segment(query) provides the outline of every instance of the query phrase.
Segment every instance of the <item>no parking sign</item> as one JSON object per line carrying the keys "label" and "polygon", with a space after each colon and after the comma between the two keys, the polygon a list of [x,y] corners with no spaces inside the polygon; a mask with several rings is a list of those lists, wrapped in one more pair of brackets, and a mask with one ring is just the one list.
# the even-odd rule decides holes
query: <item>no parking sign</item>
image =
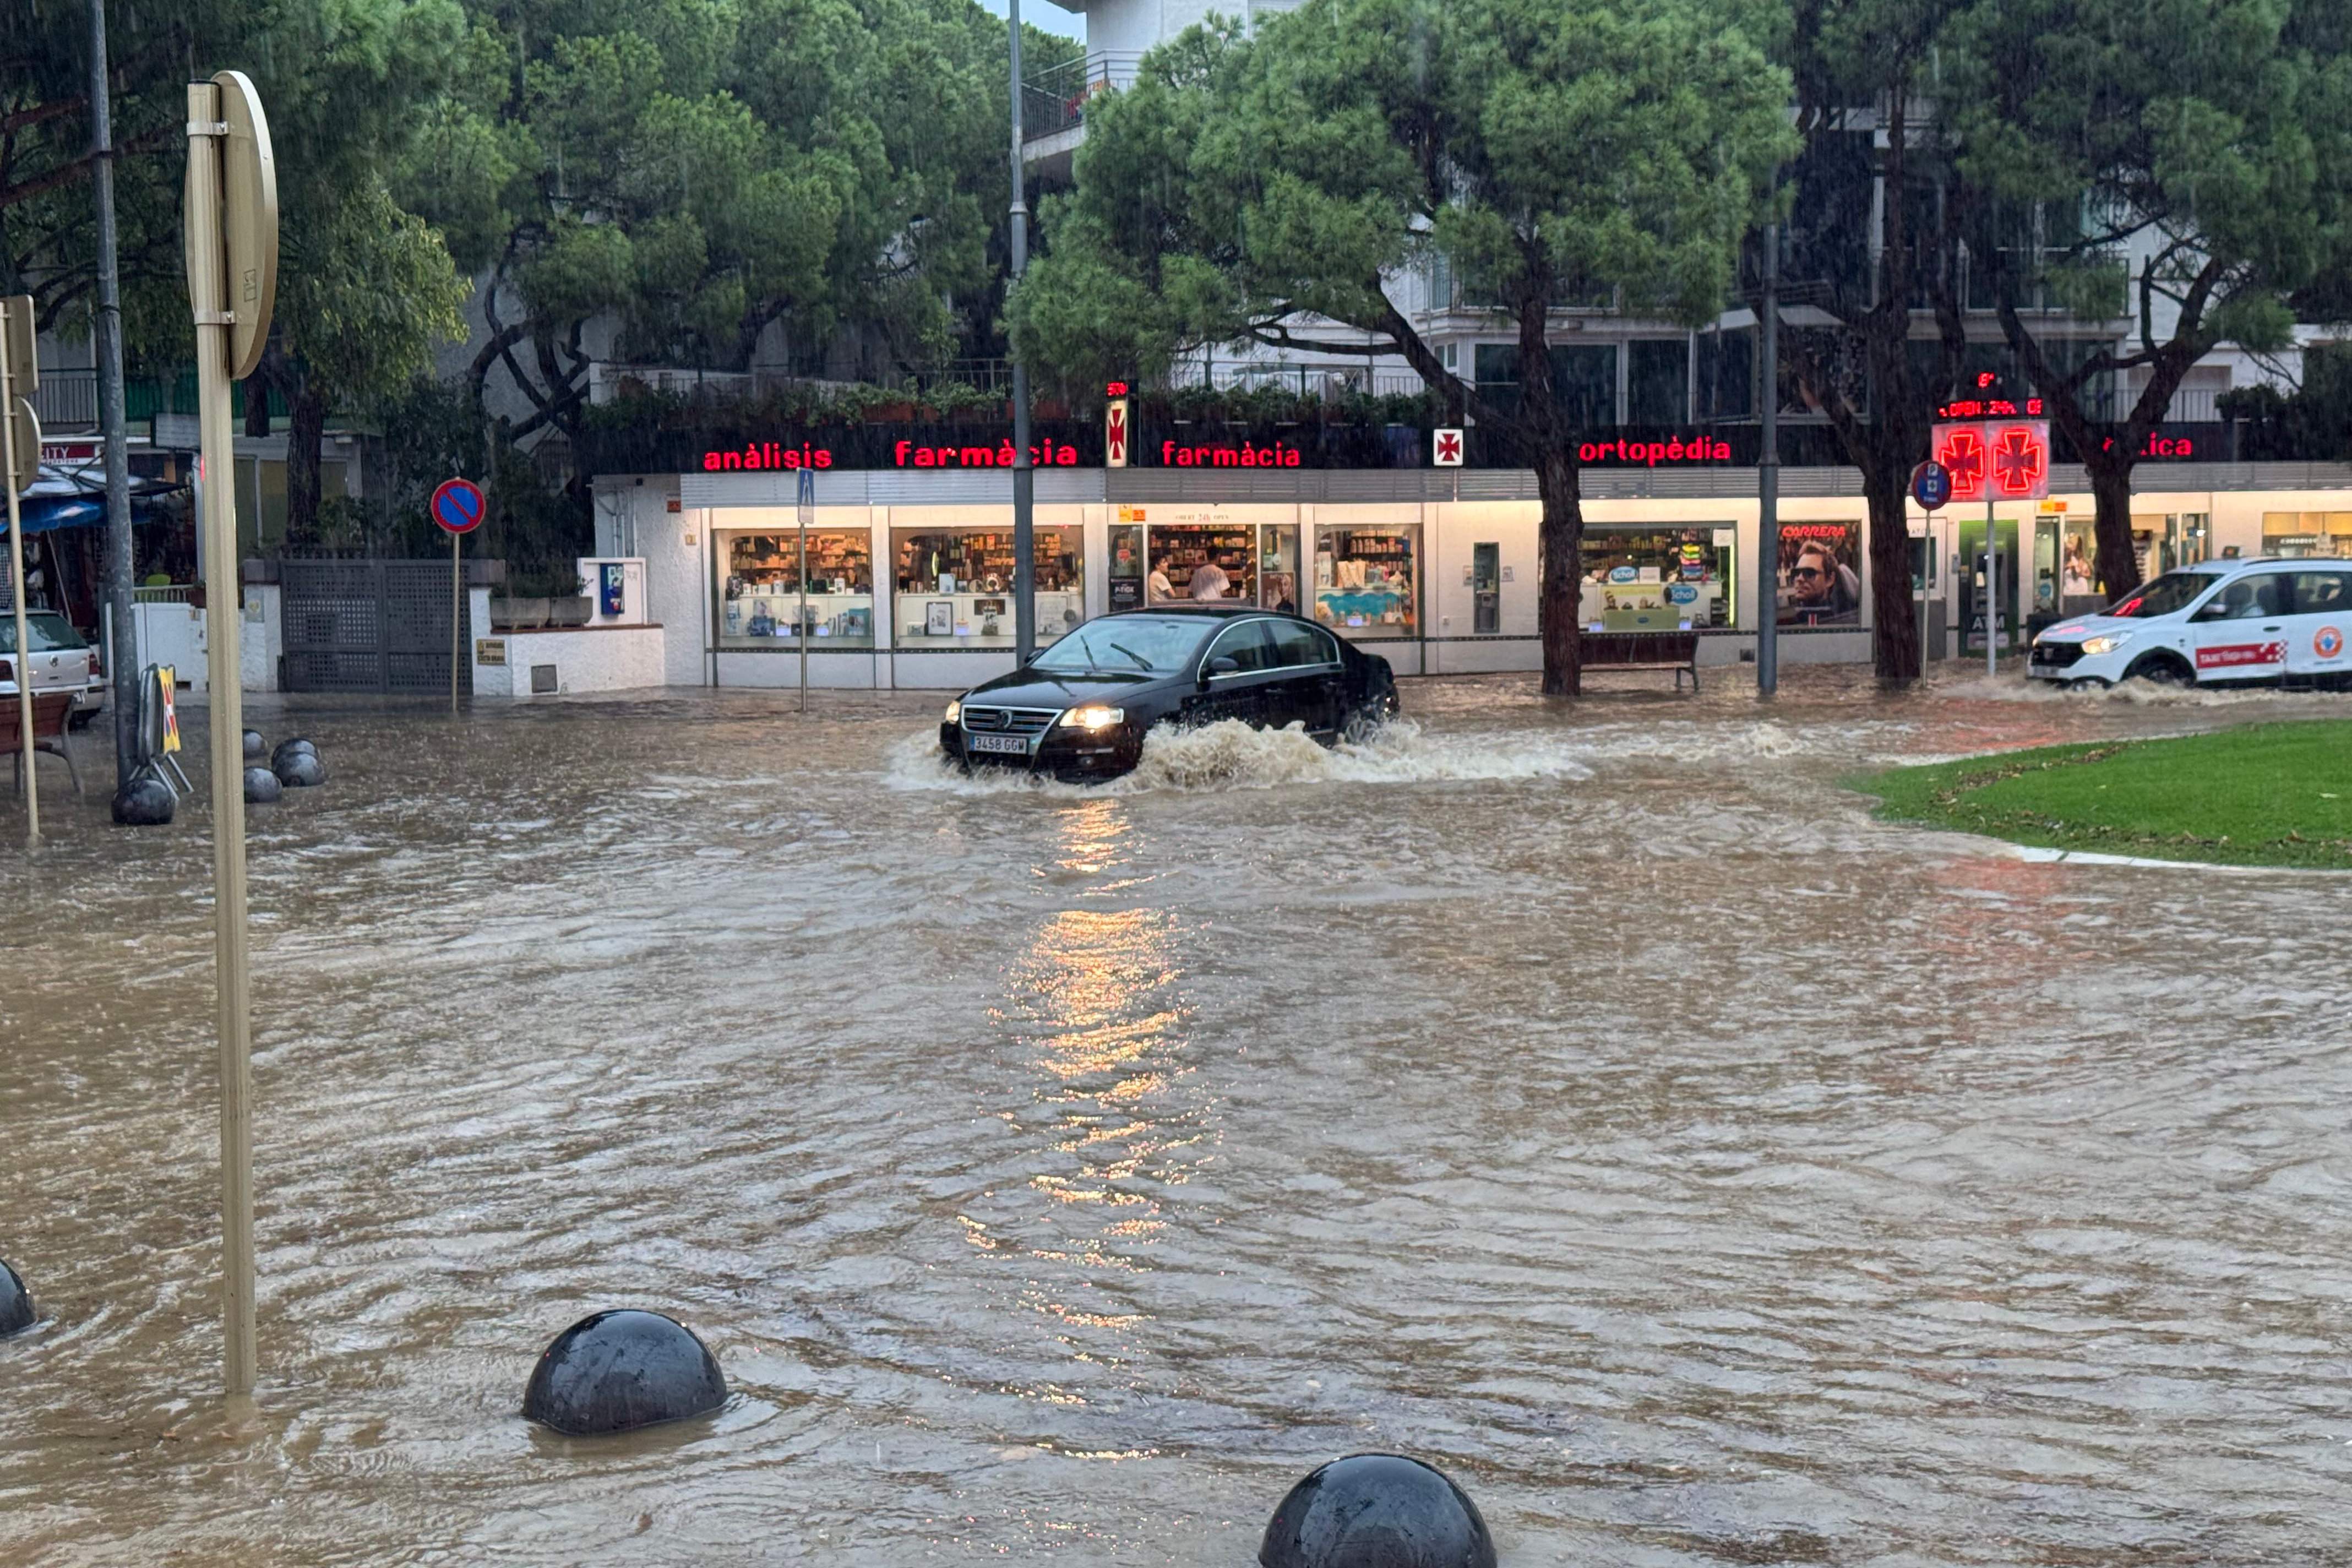
{"label": "no parking sign", "polygon": [[458,478],[444,481],[432,494],[429,508],[434,521],[447,532],[457,536],[470,532],[480,525],[486,514],[486,499],[479,486],[468,479]]}

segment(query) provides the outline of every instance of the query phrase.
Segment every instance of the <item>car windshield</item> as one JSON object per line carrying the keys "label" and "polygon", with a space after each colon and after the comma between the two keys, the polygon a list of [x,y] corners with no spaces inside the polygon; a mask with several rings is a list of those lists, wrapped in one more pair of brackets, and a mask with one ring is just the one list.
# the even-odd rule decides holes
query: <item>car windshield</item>
{"label": "car windshield", "polygon": [[[64,618],[53,613],[27,612],[27,626],[32,650],[37,653],[79,649],[87,646],[83,639]],[[14,653],[16,646],[15,616],[10,614],[0,614],[0,653]]]}
{"label": "car windshield", "polygon": [[1126,615],[1098,618],[1067,633],[1036,656],[1032,668],[1049,672],[1119,672],[1141,675],[1171,673],[1188,668],[1203,641],[1222,623],[1193,617]]}
{"label": "car windshield", "polygon": [[2185,609],[2215,584],[2215,576],[2201,573],[2174,573],[2158,576],[2103,612],[2105,616],[2126,618],[2154,618]]}

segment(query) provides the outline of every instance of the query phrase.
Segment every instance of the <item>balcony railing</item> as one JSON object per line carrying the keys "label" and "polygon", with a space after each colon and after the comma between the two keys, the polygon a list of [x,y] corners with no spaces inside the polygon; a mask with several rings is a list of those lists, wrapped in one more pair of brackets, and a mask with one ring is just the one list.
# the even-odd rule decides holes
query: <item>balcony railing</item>
{"label": "balcony railing", "polygon": [[1025,79],[1023,96],[1023,129],[1024,144],[1047,139],[1083,125],[1088,101],[1103,93],[1133,84],[1141,56],[1131,52],[1098,51]]}
{"label": "balcony railing", "polygon": [[45,434],[95,427],[99,422],[97,373],[94,369],[47,369],[40,373],[39,384],[32,400]]}

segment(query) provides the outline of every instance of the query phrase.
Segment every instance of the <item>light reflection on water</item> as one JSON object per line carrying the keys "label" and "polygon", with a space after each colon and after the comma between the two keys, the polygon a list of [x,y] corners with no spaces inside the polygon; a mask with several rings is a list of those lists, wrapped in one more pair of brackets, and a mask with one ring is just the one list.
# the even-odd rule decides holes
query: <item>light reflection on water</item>
{"label": "light reflection on water", "polygon": [[[1836,781],[1869,761],[2340,710],[2315,699],[2051,698],[1958,674],[1927,698],[1880,698],[1850,673],[1799,669],[1769,713],[1723,679],[1696,701],[1633,689],[1555,710],[1515,679],[1416,687],[1412,727],[1337,757],[1276,736],[1194,736],[1109,794],[956,779],[920,755],[928,700],[827,698],[804,720],[776,699],[729,692],[442,717],[360,707],[305,715],[335,782],[253,818],[264,1390],[242,1424],[216,1408],[207,852],[200,811],[164,835],[116,834],[100,796],[56,805],[52,848],[0,859],[0,897],[46,917],[0,928],[0,1138],[16,1178],[0,1251],[28,1272],[48,1320],[0,1352],[0,1545],[34,1563],[919,1563],[999,1555],[1082,1563],[1238,1563],[1290,1479],[1334,1452],[1398,1447],[1438,1458],[1475,1491],[1513,1563],[2323,1562],[2351,1557],[2340,1308],[2352,1280],[2344,881],[2027,863],[1968,840],[1873,823]],[[595,1444],[534,1432],[515,1411],[538,1346],[579,1312],[621,1301],[672,1310],[708,1336],[736,1391],[718,1418]]]}

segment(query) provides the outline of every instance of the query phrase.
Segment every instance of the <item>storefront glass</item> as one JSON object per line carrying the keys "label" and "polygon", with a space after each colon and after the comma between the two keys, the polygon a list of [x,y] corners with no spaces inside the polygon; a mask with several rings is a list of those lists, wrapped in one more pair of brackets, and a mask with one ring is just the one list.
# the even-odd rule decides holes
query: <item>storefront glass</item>
{"label": "storefront glass", "polygon": [[2352,511],[2329,512],[2263,512],[2262,554],[2296,558],[2331,557],[2352,558]]}
{"label": "storefront glass", "polygon": [[1256,602],[1258,577],[1256,530],[1248,523],[1218,521],[1152,523],[1149,527],[1150,571],[1147,579],[1147,601],[1153,604],[1186,600],[1238,600],[1245,604]]}
{"label": "storefront glass", "polygon": [[[1013,536],[1008,524],[893,528],[895,645],[901,648],[1013,648],[1016,642],[1013,598]],[[1034,530],[1034,550],[1037,644],[1047,645],[1085,618],[1081,527],[1039,525]]]}
{"label": "storefront glass", "polygon": [[1580,594],[1580,619],[1587,628],[1603,631],[1727,627],[1739,624],[1735,568],[1736,530],[1728,523],[1619,526],[1588,523],[1583,544],[1584,582]]}
{"label": "storefront glass", "polygon": [[[789,529],[719,534],[722,582],[719,647],[730,648],[798,647],[796,630],[803,609],[800,531]],[[870,649],[874,645],[874,595],[869,531],[813,528],[806,534],[806,625],[811,647]]]}
{"label": "storefront glass", "polygon": [[1120,508],[1121,521],[1112,525],[1108,535],[1110,555],[1108,566],[1108,610],[1116,612],[1141,607],[1144,602],[1146,556],[1143,526],[1127,520],[1131,514],[1130,509]]}
{"label": "storefront glass", "polygon": [[1298,529],[1294,525],[1273,525],[1260,529],[1260,572],[1258,603],[1262,607],[1300,614],[1299,582]]}
{"label": "storefront glass", "polygon": [[1857,521],[1793,521],[1782,523],[1775,580],[1776,618],[1780,626],[1858,626],[1864,624],[1861,552],[1864,525]]}
{"label": "storefront glass", "polygon": [[1323,526],[1316,530],[1314,617],[1322,624],[1356,639],[1402,638],[1420,636],[1419,607],[1420,525]]}

